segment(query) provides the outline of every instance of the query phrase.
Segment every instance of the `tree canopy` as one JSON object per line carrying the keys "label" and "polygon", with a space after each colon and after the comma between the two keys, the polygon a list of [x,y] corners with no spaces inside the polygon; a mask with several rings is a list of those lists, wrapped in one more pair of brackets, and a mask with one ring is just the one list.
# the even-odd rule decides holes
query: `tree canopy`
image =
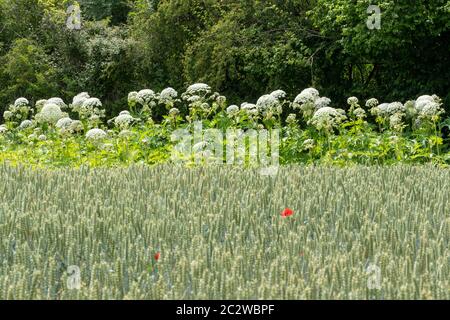
{"label": "tree canopy", "polygon": [[[156,90],[169,86],[182,90],[188,83],[206,82],[216,90],[236,100],[254,100],[263,94],[281,88],[293,96],[307,86],[314,86],[338,103],[343,103],[344,96],[357,95],[363,98],[382,97],[387,101],[412,99],[422,94],[435,93],[445,98],[446,106],[450,101],[450,30],[450,2],[446,0],[426,0],[385,0],[376,2],[381,11],[380,29],[369,29],[366,23],[370,16],[367,10],[372,1],[287,0],[100,0],[59,1],[55,0],[0,0],[0,105],[2,109],[20,95],[33,101],[55,95],[68,99],[82,91],[88,91],[104,100],[111,113],[123,107],[128,92],[148,87]],[[66,24],[68,16],[67,8],[75,3],[81,7],[81,30],[69,30]]]}

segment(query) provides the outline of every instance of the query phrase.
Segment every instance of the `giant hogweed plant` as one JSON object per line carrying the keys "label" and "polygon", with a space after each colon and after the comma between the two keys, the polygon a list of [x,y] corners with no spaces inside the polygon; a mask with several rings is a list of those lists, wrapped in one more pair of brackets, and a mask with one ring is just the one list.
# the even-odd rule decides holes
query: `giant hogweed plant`
{"label": "giant hogweed plant", "polygon": [[444,165],[450,164],[449,142],[440,134],[450,127],[450,119],[446,120],[441,99],[436,96],[422,96],[414,101],[383,103],[374,98],[362,103],[355,97],[350,97],[346,106],[332,106],[332,101],[326,97],[321,97],[318,90],[311,88],[305,89],[292,101],[288,100],[285,92],[278,90],[262,96],[254,103],[245,102],[240,105],[228,104],[225,97],[214,91],[206,84],[198,83],[188,87],[181,95],[171,87],[158,92],[148,89],[129,93],[128,107],[113,118],[105,119],[105,108],[100,100],[85,92],[78,94],[69,105],[57,97],[39,100],[33,107],[26,98],[19,98],[6,110],[3,116],[5,123],[0,126],[1,161],[50,166],[80,166],[84,164],[95,166],[117,166],[135,163],[154,164],[170,162],[175,142],[170,138],[178,129],[192,131],[196,123],[201,123],[204,129],[218,129],[224,132],[231,128],[243,130],[281,130],[280,156],[282,164],[300,163],[357,164],[434,163]]}

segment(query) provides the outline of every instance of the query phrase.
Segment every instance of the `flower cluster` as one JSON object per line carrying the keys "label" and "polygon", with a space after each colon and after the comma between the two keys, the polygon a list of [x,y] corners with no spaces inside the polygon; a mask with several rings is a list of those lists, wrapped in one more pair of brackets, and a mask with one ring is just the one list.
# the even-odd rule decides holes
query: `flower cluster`
{"label": "flower cluster", "polygon": [[337,109],[329,107],[325,107],[317,110],[310,121],[310,124],[314,126],[319,130],[323,130],[328,133],[332,132],[333,128],[335,128],[341,124],[347,117],[345,111],[341,109]]}
{"label": "flower cluster", "polygon": [[4,118],[6,122],[10,122],[16,125],[20,124],[23,120],[27,119],[30,114],[31,114],[33,110],[32,109],[29,105],[29,101],[25,98],[18,98],[13,105],[10,105],[8,109],[4,112],[3,117]]}
{"label": "flower cluster", "polygon": [[305,119],[310,119],[315,113],[317,111],[324,108],[328,108],[331,102],[330,98],[324,97],[320,97],[319,91],[314,88],[308,88],[304,90],[294,99],[293,106],[294,110],[299,108]]}
{"label": "flower cluster", "polygon": [[38,123],[42,124],[46,124],[53,125],[57,123],[57,121],[63,118],[68,116],[68,114],[61,111],[61,109],[57,104],[51,103],[46,103],[40,112],[36,114],[35,118]]}

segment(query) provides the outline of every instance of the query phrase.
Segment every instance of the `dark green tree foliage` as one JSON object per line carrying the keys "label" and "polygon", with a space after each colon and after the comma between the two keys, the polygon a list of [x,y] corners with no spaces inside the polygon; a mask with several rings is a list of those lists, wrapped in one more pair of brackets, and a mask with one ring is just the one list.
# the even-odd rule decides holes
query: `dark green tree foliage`
{"label": "dark green tree foliage", "polygon": [[447,98],[447,105],[450,100],[449,92],[450,66],[450,3],[446,0],[402,0],[376,1],[381,10],[381,28],[373,30],[368,29],[366,23],[368,17],[367,8],[373,1],[356,1],[338,0],[334,1],[318,0],[311,13],[314,25],[326,38],[324,48],[319,52],[321,64],[316,69],[315,75],[320,81],[325,90],[342,99],[345,95],[356,94],[366,97],[375,96],[383,97],[388,101],[413,98],[419,95],[432,92]]}
{"label": "dark green tree foliage", "polygon": [[56,83],[56,71],[49,58],[42,49],[34,41],[26,39],[19,39],[14,42],[10,51],[5,56],[1,57],[0,62],[2,66],[2,73],[0,77],[2,84],[2,89],[0,92],[0,99],[5,100],[10,97],[19,97],[24,96],[34,99],[48,95],[52,96],[57,94],[58,90]]}
{"label": "dark green tree foliage", "polygon": [[304,27],[307,23],[304,10],[291,10],[299,7],[295,7],[292,2],[270,1],[237,1],[229,5],[225,14],[211,29],[204,32],[195,40],[191,42],[186,53],[184,63],[185,76],[188,82],[203,81],[212,85],[229,96],[238,99],[252,99],[267,92],[282,88],[293,94],[300,88],[310,85],[311,81],[311,74],[310,70],[313,40],[310,38],[313,34]]}
{"label": "dark green tree foliage", "polygon": [[366,23],[368,17],[367,8],[373,1],[323,0],[79,0],[82,13],[82,30],[70,30],[66,27],[67,7],[75,2],[67,0],[0,0],[0,111],[21,95],[33,101],[58,95],[69,103],[74,94],[85,91],[103,100],[110,115],[126,107],[126,98],[129,91],[149,88],[159,90],[170,85],[180,91],[191,82],[206,82],[236,102],[254,101],[261,95],[276,89],[284,89],[292,97],[306,87],[315,86],[342,108],[348,95],[356,95],[361,98],[382,97],[386,102],[411,99],[423,94],[435,93],[446,99],[446,106],[450,106],[450,4],[448,0],[377,0],[382,12],[380,30],[368,30]]}
{"label": "dark green tree foliage", "polygon": [[203,32],[210,29],[218,20],[220,13],[218,1],[214,0],[168,0],[155,3],[151,6],[140,6],[141,12],[132,18],[132,34],[136,44],[135,53],[139,63],[137,70],[142,79],[142,83],[158,89],[169,85],[180,88],[184,85],[184,72],[182,63],[188,44],[194,41]]}

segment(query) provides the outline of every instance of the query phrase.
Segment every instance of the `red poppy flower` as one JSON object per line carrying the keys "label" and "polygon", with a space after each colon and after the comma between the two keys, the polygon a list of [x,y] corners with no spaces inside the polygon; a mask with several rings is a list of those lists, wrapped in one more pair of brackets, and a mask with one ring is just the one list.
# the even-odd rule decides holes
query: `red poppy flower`
{"label": "red poppy flower", "polygon": [[282,217],[285,218],[293,215],[294,213],[294,211],[288,208],[287,208],[283,210],[281,214]]}
{"label": "red poppy flower", "polygon": [[159,260],[160,256],[160,252],[157,252],[154,256],[154,258],[157,262]]}

